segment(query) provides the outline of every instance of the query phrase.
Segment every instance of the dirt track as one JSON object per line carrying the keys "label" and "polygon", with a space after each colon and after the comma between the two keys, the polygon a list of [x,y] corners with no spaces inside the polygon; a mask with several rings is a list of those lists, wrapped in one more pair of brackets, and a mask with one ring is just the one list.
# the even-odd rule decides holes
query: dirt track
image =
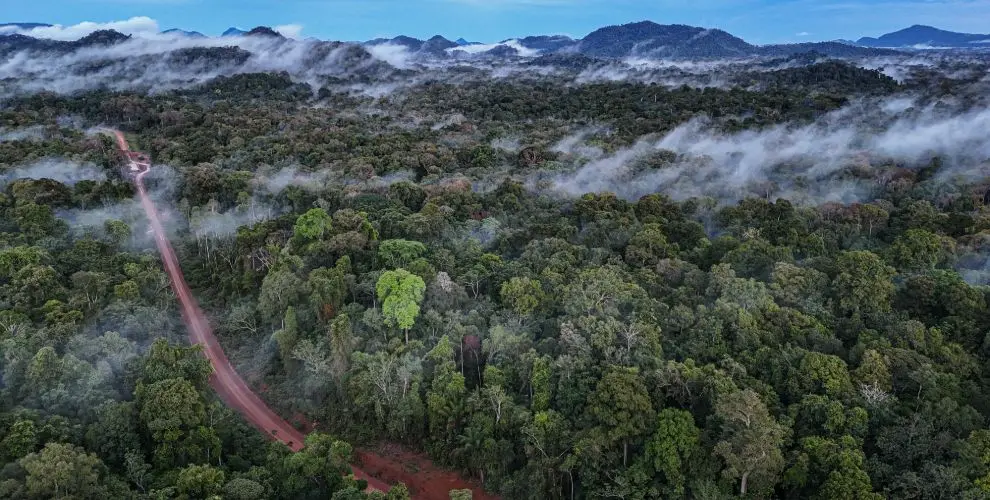
{"label": "dirt track", "polygon": [[[210,379],[210,385],[227,405],[239,411],[252,424],[270,436],[284,443],[294,451],[302,450],[305,436],[269,408],[247,385],[232,366],[218,342],[205,316],[185,281],[182,271],[159,218],[156,207],[148,195],[142,179],[150,170],[147,165],[142,165],[134,179],[141,202],[149,221],[163,262],[179,302],[183,320],[187,327],[191,344],[202,344],[204,354],[212,364],[214,372]],[[364,471],[351,467],[355,477],[367,480],[370,487],[382,491],[388,491],[389,485],[368,475]],[[114,131],[120,150],[126,154],[131,151],[121,131]]]}
{"label": "dirt track", "polygon": [[[183,320],[187,327],[191,344],[200,344],[214,371],[209,383],[227,406],[237,410],[253,425],[272,438],[284,443],[294,451],[302,450],[305,436],[268,407],[243,380],[232,366],[218,342],[206,317],[185,281],[183,274],[152,200],[148,195],[142,178],[150,171],[150,160],[131,150],[121,131],[113,130],[118,146],[127,158],[141,202],[151,226],[164,265],[178,299]],[[476,500],[497,500],[498,497],[488,494],[475,484],[466,481],[454,472],[437,468],[425,456],[394,449],[376,453],[366,450],[355,450],[357,458],[372,468],[381,478],[405,482],[415,500],[447,500],[449,489],[471,489]],[[352,465],[352,472],[356,478],[367,480],[370,489],[388,491],[389,484]]]}

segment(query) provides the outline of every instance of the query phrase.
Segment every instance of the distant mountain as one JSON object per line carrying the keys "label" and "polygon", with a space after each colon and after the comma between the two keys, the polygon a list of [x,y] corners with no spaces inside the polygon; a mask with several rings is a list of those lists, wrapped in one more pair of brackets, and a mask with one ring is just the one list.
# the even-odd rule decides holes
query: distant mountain
{"label": "distant mountain", "polygon": [[990,48],[990,34],[975,34],[961,33],[943,30],[929,26],[921,25],[915,25],[908,28],[891,33],[885,34],[877,38],[867,37],[861,38],[857,41],[858,45],[870,47],[907,48],[919,46],[963,48]]}
{"label": "distant mountain", "polygon": [[18,34],[14,34],[0,37],[0,56],[10,53],[23,50],[30,50],[43,52],[66,53],[71,52],[80,48],[98,46],[108,46],[117,44],[132,38],[114,30],[98,30],[76,41],[63,41],[32,37]]}
{"label": "distant mountain", "polygon": [[752,54],[755,50],[754,46],[721,30],[715,29],[707,29],[683,25],[662,25],[647,21],[617,26],[610,26],[598,29],[584,37],[577,46],[578,51],[586,55],[600,57],[736,57]]}
{"label": "distant mountain", "polygon": [[[623,25],[602,27],[577,40],[561,35],[544,35],[505,40],[492,44],[473,42],[463,38],[452,41],[439,35],[423,40],[407,36],[371,40],[361,44],[367,46],[386,44],[403,46],[414,56],[425,59],[438,58],[508,58],[544,56],[554,54],[580,55],[600,59],[632,58],[719,59],[762,57],[786,57],[796,54],[814,52],[829,57],[858,57],[895,53],[881,47],[915,45],[919,43],[942,46],[979,46],[980,40],[987,40],[986,47],[990,48],[990,35],[974,35],[954,33],[923,26],[916,26],[875,39],[863,39],[855,43],[844,40],[824,42],[757,46],[719,29],[709,29],[685,25],[662,25],[647,20]],[[222,37],[239,36],[262,37],[286,40],[272,28],[260,26],[247,31],[232,27],[223,32]],[[48,40],[7,40],[7,47],[28,46],[45,50],[72,47],[67,45],[50,44]],[[70,43],[105,44],[118,43],[127,37],[119,33],[102,31],[100,35]],[[0,34],[4,27],[14,27],[18,30],[45,25],[41,23],[0,23]],[[162,32],[197,38],[204,37],[202,33],[174,28]]]}
{"label": "distant mountain", "polygon": [[435,35],[424,42],[420,50],[431,53],[444,53],[447,49],[457,47],[460,45],[439,35]]}
{"label": "distant mountain", "polygon": [[548,36],[531,36],[519,39],[518,42],[524,47],[545,52],[554,52],[574,46],[577,42],[570,37],[558,35]]}
{"label": "distant mountain", "polygon": [[74,42],[69,42],[77,45],[86,47],[91,46],[105,46],[114,45],[130,39],[132,37],[113,30],[98,30]]}
{"label": "distant mountain", "polygon": [[181,35],[192,38],[206,38],[206,35],[195,31],[188,31],[174,28],[160,32],[163,34],[168,34]]}
{"label": "distant mountain", "polygon": [[405,47],[411,53],[422,56],[431,57],[447,57],[447,49],[465,46],[449,40],[440,35],[436,35],[427,40],[421,40],[411,37],[401,35],[391,39],[379,38],[363,43],[370,46],[386,44],[396,45]]}
{"label": "distant mountain", "polygon": [[27,22],[28,23],[0,23],[0,32],[5,28],[11,28],[24,30],[28,30],[41,27],[51,27],[52,24]]}
{"label": "distant mountain", "polygon": [[[562,35],[546,35],[504,40],[490,45],[466,41],[464,37],[452,42],[438,35],[426,41],[404,36],[387,39],[382,38],[369,41],[364,45],[392,44],[404,46],[412,53],[423,57],[455,55],[459,57],[506,57],[560,54],[579,54],[593,58],[607,59],[637,57],[646,58],[737,58],[767,56],[780,57],[809,52],[816,52],[829,57],[850,57],[892,54],[890,50],[860,46],[842,41],[756,46],[719,29],[708,29],[684,25],[663,25],[648,21],[603,27],[578,40]],[[492,47],[486,50],[462,51],[447,49],[480,46]]]}
{"label": "distant mountain", "polygon": [[243,34],[245,36],[262,37],[281,38],[285,38],[285,37],[271,28],[266,26],[258,26]]}

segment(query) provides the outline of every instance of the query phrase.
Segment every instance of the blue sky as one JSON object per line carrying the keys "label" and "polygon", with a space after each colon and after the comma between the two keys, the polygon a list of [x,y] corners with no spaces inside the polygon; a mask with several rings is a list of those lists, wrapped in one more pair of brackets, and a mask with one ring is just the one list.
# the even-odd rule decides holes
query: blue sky
{"label": "blue sky", "polygon": [[661,23],[676,23],[721,28],[754,43],[787,42],[873,36],[916,24],[927,24],[950,30],[984,33],[990,31],[990,0],[526,0],[1,0],[0,22],[34,21],[70,25],[85,21],[110,22],[143,15],[156,19],[162,29],[179,27],[216,35],[231,25],[246,29],[258,25],[301,24],[304,36],[341,40],[359,40],[403,34],[424,38],[438,33],[453,39],[460,37],[478,41],[492,41],[533,34],[558,33],[580,37],[601,26],[648,19]]}

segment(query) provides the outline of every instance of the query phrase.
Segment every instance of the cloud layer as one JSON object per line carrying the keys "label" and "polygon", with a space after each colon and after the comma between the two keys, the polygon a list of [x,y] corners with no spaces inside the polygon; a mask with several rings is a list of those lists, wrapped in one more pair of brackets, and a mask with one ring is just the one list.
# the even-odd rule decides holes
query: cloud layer
{"label": "cloud layer", "polygon": [[76,40],[99,30],[114,30],[127,35],[156,38],[160,36],[160,29],[157,21],[148,17],[140,16],[121,21],[115,21],[104,23],[88,22],[82,22],[78,24],[67,26],[57,24],[49,27],[39,27],[28,29],[21,29],[15,26],[0,27],[0,34],[9,34],[16,33],[38,38],[68,41]]}
{"label": "cloud layer", "polygon": [[[630,199],[654,192],[663,192],[677,199],[699,196],[711,196],[730,203],[747,196],[785,197],[797,202],[860,201],[869,196],[876,180],[859,178],[855,169],[902,165],[924,165],[934,156],[940,156],[948,168],[940,175],[972,180],[986,176],[986,168],[990,163],[990,138],[984,132],[990,125],[990,110],[984,109],[949,114],[934,107],[918,109],[901,100],[857,104],[832,113],[812,124],[800,126],[782,125],[763,130],[750,130],[732,134],[719,133],[713,124],[703,119],[692,120],[660,138],[643,138],[634,145],[610,155],[592,159],[573,173],[552,178],[549,183],[555,190],[574,195],[590,192],[611,191]],[[580,150],[572,141],[557,149]]]}

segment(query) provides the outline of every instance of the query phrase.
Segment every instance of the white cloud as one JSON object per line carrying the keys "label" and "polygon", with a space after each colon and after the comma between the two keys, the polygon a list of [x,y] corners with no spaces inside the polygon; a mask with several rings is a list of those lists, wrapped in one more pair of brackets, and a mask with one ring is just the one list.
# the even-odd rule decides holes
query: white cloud
{"label": "white cloud", "polygon": [[140,16],[121,21],[114,21],[103,23],[92,22],[88,21],[73,25],[67,26],[57,24],[49,27],[38,27],[26,30],[13,28],[9,28],[5,32],[22,34],[33,37],[60,40],[76,40],[97,31],[111,29],[128,35],[145,36],[157,36],[160,31],[157,21],[148,17]]}
{"label": "white cloud", "polygon": [[410,67],[412,54],[409,51],[407,47],[402,45],[389,43],[384,43],[364,47],[376,58],[386,62],[398,68],[405,69]]}
{"label": "white cloud", "polygon": [[[939,173],[940,179],[983,179],[990,156],[990,141],[984,132],[990,124],[990,110],[980,109],[952,114],[933,106],[912,110],[904,98],[874,102],[861,102],[833,112],[808,125],[790,124],[729,134],[720,133],[706,120],[696,119],[678,127],[663,137],[644,137],[632,146],[607,156],[596,155],[574,172],[553,179],[556,188],[562,192],[579,195],[588,192],[611,191],[632,200],[650,192],[663,192],[679,199],[695,196],[711,196],[730,203],[751,194],[781,196],[797,203],[843,202],[862,201],[869,196],[874,182],[847,176],[846,167],[865,166],[878,170],[897,163],[919,165],[938,155],[945,163],[945,169]],[[673,151],[677,157],[668,163],[643,168],[637,161],[661,150]]]}
{"label": "white cloud", "polygon": [[535,49],[531,49],[524,46],[516,39],[512,39],[504,42],[492,44],[488,44],[470,45],[455,47],[447,49],[447,52],[462,51],[471,54],[476,54],[488,51],[501,46],[506,46],[516,50],[521,57],[530,57],[538,55],[540,51]]}
{"label": "white cloud", "polygon": [[280,34],[288,38],[297,39],[301,39],[302,37],[303,26],[299,24],[288,24],[286,25],[280,25],[275,27],[274,30]]}
{"label": "white cloud", "polygon": [[796,36],[801,37],[806,37],[811,35],[812,34],[806,31],[804,31],[796,33]]}

